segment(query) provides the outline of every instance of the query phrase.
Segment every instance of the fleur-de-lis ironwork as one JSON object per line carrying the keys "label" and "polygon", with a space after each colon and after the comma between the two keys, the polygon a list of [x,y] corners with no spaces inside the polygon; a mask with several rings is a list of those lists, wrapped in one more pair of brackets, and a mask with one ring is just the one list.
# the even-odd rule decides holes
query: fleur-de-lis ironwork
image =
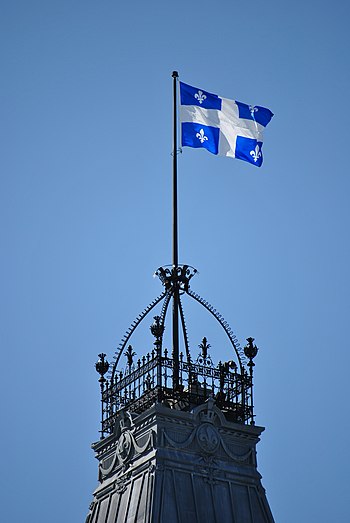
{"label": "fleur-de-lis ironwork", "polygon": [[207,341],[207,339],[208,338],[204,337],[199,345],[199,349],[200,348],[202,352],[202,356],[204,360],[206,360],[208,355],[208,351],[210,347],[210,345]]}
{"label": "fleur-de-lis ironwork", "polygon": [[133,363],[133,358],[136,354],[133,350],[132,346],[130,344],[125,352],[125,356],[127,357],[127,362],[129,367],[131,367]]}
{"label": "fleur-de-lis ironwork", "polygon": [[198,90],[198,93],[197,93],[193,96],[198,100],[199,104],[202,104],[203,102],[207,97],[201,90]]}
{"label": "fleur-de-lis ironwork", "polygon": [[259,145],[256,145],[255,149],[251,151],[250,150],[250,155],[252,156],[255,163],[259,160],[258,159],[262,156]]}
{"label": "fleur-de-lis ironwork", "polygon": [[209,139],[207,138],[209,137],[205,136],[205,134],[203,128],[196,134],[196,136],[200,141],[202,144]]}

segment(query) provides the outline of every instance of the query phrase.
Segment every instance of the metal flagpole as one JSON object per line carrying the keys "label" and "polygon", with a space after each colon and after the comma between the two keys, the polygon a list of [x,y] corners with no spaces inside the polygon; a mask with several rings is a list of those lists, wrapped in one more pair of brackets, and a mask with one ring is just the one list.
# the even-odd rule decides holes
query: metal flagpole
{"label": "metal flagpole", "polygon": [[178,228],[177,205],[177,86],[178,72],[174,70],[172,74],[173,80],[173,266],[176,267],[178,266]]}
{"label": "metal flagpole", "polygon": [[173,359],[174,363],[173,374],[173,385],[175,391],[179,388],[179,290],[177,277],[178,261],[178,213],[177,190],[177,80],[179,75],[177,71],[173,71],[172,75],[173,81],[173,273],[174,277],[173,282],[174,287],[173,300]]}

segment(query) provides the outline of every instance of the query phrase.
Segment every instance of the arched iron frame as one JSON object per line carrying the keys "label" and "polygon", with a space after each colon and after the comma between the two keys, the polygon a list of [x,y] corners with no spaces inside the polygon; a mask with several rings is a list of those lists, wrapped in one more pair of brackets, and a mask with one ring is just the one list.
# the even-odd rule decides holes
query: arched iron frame
{"label": "arched iron frame", "polygon": [[168,308],[176,288],[175,281],[178,285],[179,290],[178,305],[180,314],[180,318],[187,360],[190,364],[191,358],[187,332],[183,307],[181,299],[181,295],[186,294],[191,298],[201,305],[213,316],[223,329],[227,336],[235,352],[240,368],[240,372],[243,373],[246,360],[244,352],[239,343],[229,324],[217,309],[199,295],[191,290],[189,286],[189,281],[193,277],[197,270],[188,265],[183,265],[176,268],[180,270],[180,276],[177,271],[176,276],[171,279],[174,269],[170,270],[169,266],[161,267],[155,273],[160,279],[165,287],[165,290],[146,307],[133,321],[123,337],[113,357],[114,361],[111,373],[111,380],[112,382],[117,372],[120,359],[123,354],[128,342],[138,326],[155,307],[163,300],[164,300],[160,315],[160,323],[164,326]]}

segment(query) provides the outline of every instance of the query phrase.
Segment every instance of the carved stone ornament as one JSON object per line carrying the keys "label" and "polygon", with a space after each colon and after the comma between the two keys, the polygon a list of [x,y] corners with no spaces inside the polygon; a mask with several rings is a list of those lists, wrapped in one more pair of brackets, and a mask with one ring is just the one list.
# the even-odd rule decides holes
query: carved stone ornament
{"label": "carved stone ornament", "polygon": [[[155,447],[155,434],[153,430],[150,431],[146,440],[143,445],[140,446],[133,433],[134,427],[129,422],[132,417],[125,415],[120,419],[121,423],[118,423],[118,430],[116,433],[119,437],[115,448],[114,455],[108,466],[102,461],[99,466],[100,474],[105,477],[113,471],[117,467],[121,465],[126,469],[130,461],[135,455],[144,453],[147,450]],[[131,431],[126,427],[131,426]],[[125,423],[125,419],[128,423]]]}
{"label": "carved stone ornament", "polygon": [[124,480],[120,481],[118,481],[115,486],[116,490],[117,493],[121,494],[126,491],[127,486]]}
{"label": "carved stone ornament", "polygon": [[122,462],[123,463],[129,458],[132,446],[132,442],[131,435],[130,431],[126,430],[127,431],[122,432],[119,439],[117,444],[116,451],[118,457],[121,463]]}
{"label": "carved stone ornament", "polygon": [[249,448],[244,454],[237,454],[230,449],[223,438],[220,429],[225,422],[225,416],[215,404],[214,398],[209,398],[205,403],[197,407],[193,411],[194,417],[198,424],[182,441],[175,441],[163,428],[162,433],[163,441],[168,445],[177,449],[182,449],[189,448],[193,441],[195,440],[200,448],[202,457],[207,461],[221,448],[229,459],[239,463],[248,462],[253,454],[253,449]]}
{"label": "carved stone ornament", "polygon": [[196,436],[198,444],[203,451],[209,454],[215,453],[218,448],[220,444],[221,439],[216,428],[212,424],[208,423],[202,423],[198,428]]}
{"label": "carved stone ornament", "polygon": [[119,477],[115,484],[115,488],[118,493],[120,494],[124,492],[125,492],[126,488],[127,488],[127,484],[131,477],[131,473],[130,471],[126,473]]}

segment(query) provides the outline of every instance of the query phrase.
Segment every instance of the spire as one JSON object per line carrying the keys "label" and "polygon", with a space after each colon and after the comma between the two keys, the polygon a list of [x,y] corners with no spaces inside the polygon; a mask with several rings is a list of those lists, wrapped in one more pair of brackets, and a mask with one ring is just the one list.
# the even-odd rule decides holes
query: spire
{"label": "spire", "polygon": [[[99,374],[102,410],[100,440],[92,445],[99,463],[99,485],[95,491],[86,523],[196,523],[206,521],[222,523],[274,523],[257,468],[255,448],[264,429],[254,424],[253,387],[253,361],[258,351],[253,338],[248,338],[246,346],[242,349],[227,322],[217,310],[189,287],[197,270],[188,265],[159,267],[156,272],[165,290],[139,314],[122,339],[111,365],[101,353],[95,367]],[[216,320],[225,332],[232,356],[228,361],[218,361],[206,336],[194,348],[189,344],[185,318],[185,299],[194,300]],[[168,310],[176,288],[179,293],[178,307],[182,339],[177,368],[173,353],[169,352],[163,342]],[[141,352],[130,343],[132,336],[139,325],[152,313],[153,317],[149,332],[153,338],[153,349]]]}

